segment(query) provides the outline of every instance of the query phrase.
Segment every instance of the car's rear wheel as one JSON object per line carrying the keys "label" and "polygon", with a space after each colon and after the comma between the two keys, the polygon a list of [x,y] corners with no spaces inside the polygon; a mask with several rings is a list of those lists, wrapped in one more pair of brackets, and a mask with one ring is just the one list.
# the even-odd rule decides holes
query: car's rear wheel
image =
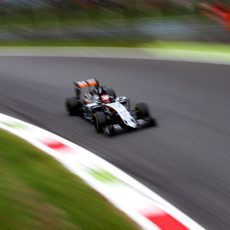
{"label": "car's rear wheel", "polygon": [[101,112],[96,112],[94,115],[94,124],[95,128],[98,133],[103,133],[106,123],[106,117],[104,113],[105,112],[103,112],[99,111]]}
{"label": "car's rear wheel", "polygon": [[79,115],[80,113],[80,104],[77,98],[75,97],[70,98],[66,99],[65,105],[68,112],[70,116],[72,116]]}

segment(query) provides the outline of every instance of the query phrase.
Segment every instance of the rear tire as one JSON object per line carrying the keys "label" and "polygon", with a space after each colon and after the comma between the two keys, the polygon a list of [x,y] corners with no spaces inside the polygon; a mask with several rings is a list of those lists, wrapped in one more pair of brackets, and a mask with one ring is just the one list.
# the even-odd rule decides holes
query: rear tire
{"label": "rear tire", "polygon": [[105,112],[96,112],[94,115],[94,124],[95,128],[98,133],[103,133],[105,125],[106,125],[106,117],[104,113]]}
{"label": "rear tire", "polygon": [[66,99],[65,106],[66,106],[66,110],[67,110],[70,116],[80,115],[79,114],[79,102],[77,98],[75,97],[70,98]]}

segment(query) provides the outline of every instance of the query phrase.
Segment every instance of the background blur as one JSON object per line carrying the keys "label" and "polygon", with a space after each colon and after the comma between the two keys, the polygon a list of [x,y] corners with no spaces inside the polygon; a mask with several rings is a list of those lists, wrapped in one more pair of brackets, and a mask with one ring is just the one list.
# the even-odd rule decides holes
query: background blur
{"label": "background blur", "polygon": [[[230,207],[229,203],[230,185],[230,121],[229,91],[230,79],[230,46],[224,44],[230,42],[230,1],[168,0],[0,0],[0,92],[0,111],[47,129],[94,152],[131,175],[168,200],[207,229],[230,229]],[[70,174],[58,164],[39,152],[35,152],[22,141],[10,136],[0,130],[0,229],[58,229],[121,229],[136,228],[126,217],[106,204],[106,200],[84,185],[81,180],[77,181],[74,175]],[[67,116],[64,106],[64,99],[73,95],[72,82],[95,77],[103,84],[115,89],[118,95],[128,96],[133,104],[143,101],[147,103],[159,124],[158,129],[148,129],[130,134],[118,135],[112,139],[96,133],[93,127],[80,118],[71,118]],[[159,43],[167,49],[99,49],[90,47],[79,49],[52,47],[29,49],[25,46],[101,46],[158,47]],[[118,181],[102,169],[99,171],[91,170],[93,175],[103,181]],[[14,47],[5,49],[9,45]],[[174,50],[172,46],[180,48]],[[159,221],[163,215],[159,215]]]}
{"label": "background blur", "polygon": [[207,41],[216,42],[230,42],[230,36],[230,1],[219,1],[179,0],[0,0],[0,42],[37,41],[45,41],[51,43],[58,40],[68,42],[79,40],[105,39],[122,40],[130,40],[141,41],[159,39]]}

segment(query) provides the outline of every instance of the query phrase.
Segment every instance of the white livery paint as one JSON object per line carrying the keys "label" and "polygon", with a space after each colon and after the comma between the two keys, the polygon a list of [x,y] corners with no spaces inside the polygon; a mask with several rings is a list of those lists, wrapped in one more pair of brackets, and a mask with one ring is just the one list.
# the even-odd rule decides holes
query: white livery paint
{"label": "white livery paint", "polygon": [[107,107],[111,108],[116,111],[121,118],[127,126],[130,126],[132,128],[137,128],[137,123],[134,118],[130,115],[130,113],[126,108],[125,106],[118,102],[113,102],[115,103],[106,104]]}

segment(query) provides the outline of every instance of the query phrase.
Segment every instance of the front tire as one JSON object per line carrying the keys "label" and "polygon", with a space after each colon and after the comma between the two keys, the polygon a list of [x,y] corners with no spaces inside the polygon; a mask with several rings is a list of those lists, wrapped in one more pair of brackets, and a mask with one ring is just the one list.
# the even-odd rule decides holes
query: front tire
{"label": "front tire", "polygon": [[157,120],[153,118],[149,116],[149,118],[148,116],[145,120],[148,122],[148,126],[151,127],[157,127],[158,125],[157,121],[155,121]]}
{"label": "front tire", "polygon": [[138,105],[137,103],[135,107],[135,111],[137,118],[137,119],[141,119],[143,118],[150,117],[149,110],[147,104],[143,103],[138,103]]}
{"label": "front tire", "polygon": [[106,123],[106,117],[104,113],[105,112],[96,112],[94,115],[94,124],[95,128],[98,133],[103,133]]}
{"label": "front tire", "polygon": [[135,110],[137,118],[138,119],[142,119],[146,122],[147,122],[148,125],[147,126],[153,127],[157,127],[158,125],[156,119],[153,118],[150,114],[149,109],[147,105],[148,104],[142,103],[140,103],[135,106]]}
{"label": "front tire", "polygon": [[117,135],[116,134],[114,126],[111,124],[109,125],[108,126],[108,133],[110,137]]}

